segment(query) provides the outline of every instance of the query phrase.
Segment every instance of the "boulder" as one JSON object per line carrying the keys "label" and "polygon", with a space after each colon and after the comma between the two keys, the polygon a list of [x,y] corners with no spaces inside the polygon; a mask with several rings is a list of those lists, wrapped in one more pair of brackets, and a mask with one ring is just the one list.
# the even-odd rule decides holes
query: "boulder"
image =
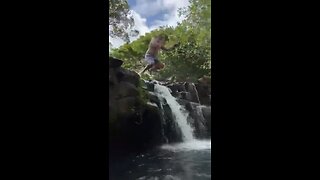
{"label": "boulder", "polygon": [[138,88],[134,85],[128,82],[123,81],[119,83],[117,89],[117,97],[115,98],[119,99],[125,97],[131,97],[129,96],[137,97],[139,96],[139,92]]}
{"label": "boulder", "polygon": [[173,92],[184,92],[182,91],[186,92],[186,89],[183,83],[173,83],[175,84],[171,84],[166,87],[170,88],[172,91]]}
{"label": "boulder", "polygon": [[190,101],[183,99],[177,99],[177,101],[179,104],[185,108],[186,108],[186,106]]}
{"label": "boulder", "polygon": [[158,107],[161,107],[160,99],[159,99],[157,95],[156,97],[156,94],[152,92],[148,92],[148,97],[150,102],[153,103],[157,104]]}
{"label": "boulder", "polygon": [[112,57],[109,57],[109,68],[116,68],[120,67],[123,63],[123,61]]}
{"label": "boulder", "polygon": [[187,82],[184,84],[185,86],[186,91],[190,93],[190,101],[197,103],[200,103],[198,92],[194,83],[189,83]]}
{"label": "boulder", "polygon": [[199,99],[201,104],[204,105],[210,106],[211,104],[211,88],[209,86],[201,84],[196,84],[196,88],[198,92]]}
{"label": "boulder", "polygon": [[204,76],[198,79],[198,83],[203,85],[210,86],[211,86],[211,77],[207,76]]}
{"label": "boulder", "polygon": [[179,92],[180,96],[177,96],[182,98],[180,99],[188,100],[189,101],[193,101],[193,100],[192,96],[190,92]]}
{"label": "boulder", "polygon": [[140,81],[140,77],[136,72],[124,69],[125,68],[120,67],[117,73],[117,78],[118,76],[119,81],[123,81],[128,82],[135,85],[137,88],[139,85]]}
{"label": "boulder", "polygon": [[202,109],[203,117],[204,117],[206,121],[206,125],[208,128],[209,134],[211,134],[211,106],[203,106]]}
{"label": "boulder", "polygon": [[110,144],[109,149],[112,153],[119,154],[127,154],[131,152],[142,152],[148,149],[161,144],[165,142],[165,138],[163,136],[163,130],[161,113],[157,106],[148,103],[139,109],[142,111],[137,111],[133,112],[128,116],[121,115],[123,116],[117,119],[117,122],[113,123],[111,127],[109,125],[112,134],[109,134],[110,138],[109,137]]}
{"label": "boulder", "polygon": [[155,83],[150,81],[146,81],[145,83],[148,91],[154,92],[154,89]]}
{"label": "boulder", "polygon": [[111,106],[115,106],[117,108],[118,116],[119,117],[127,118],[134,115],[139,108],[140,103],[139,98],[135,97],[124,97],[126,98],[122,98],[118,100],[117,100],[116,104],[112,104]]}
{"label": "boulder", "polygon": [[189,122],[194,128],[194,135],[198,138],[204,138],[208,137],[208,133],[209,133],[206,120],[204,117],[202,110],[203,106],[198,103],[197,103],[190,102],[186,104],[186,109],[190,114],[189,113],[190,117]]}

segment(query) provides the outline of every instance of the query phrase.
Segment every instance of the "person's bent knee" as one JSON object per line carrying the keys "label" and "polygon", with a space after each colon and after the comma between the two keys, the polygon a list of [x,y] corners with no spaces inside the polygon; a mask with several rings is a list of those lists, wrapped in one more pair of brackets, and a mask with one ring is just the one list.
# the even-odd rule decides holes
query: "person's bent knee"
{"label": "person's bent knee", "polygon": [[159,66],[160,69],[163,69],[164,68],[164,64],[162,63],[160,63]]}
{"label": "person's bent knee", "polygon": [[163,69],[164,68],[164,64],[160,63],[158,63],[157,65],[156,63],[156,68],[159,69]]}

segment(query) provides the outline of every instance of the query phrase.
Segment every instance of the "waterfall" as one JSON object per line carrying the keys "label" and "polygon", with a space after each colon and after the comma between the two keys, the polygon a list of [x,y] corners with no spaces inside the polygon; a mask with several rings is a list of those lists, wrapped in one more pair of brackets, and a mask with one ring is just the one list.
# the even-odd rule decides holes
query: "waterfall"
{"label": "waterfall", "polygon": [[164,98],[171,109],[173,117],[176,122],[181,130],[184,142],[185,141],[190,141],[194,139],[192,127],[187,123],[188,114],[184,109],[176,100],[176,98],[171,95],[170,89],[167,88],[167,87],[157,84],[155,84],[154,89],[155,94],[161,99]]}
{"label": "waterfall", "polygon": [[198,116],[201,120],[202,121],[204,122],[205,120],[203,119],[205,119],[203,115],[202,108],[206,107],[208,106],[202,105],[198,105],[200,106],[196,106],[196,112]]}
{"label": "waterfall", "polygon": [[194,83],[192,83],[193,90],[195,91],[196,98],[199,103],[202,103],[200,101],[198,92],[196,87]]}
{"label": "waterfall", "polygon": [[160,108],[162,117],[162,123],[161,121],[162,130],[161,128],[162,137],[163,137],[165,142],[168,143],[168,139],[165,134],[164,131],[165,122],[164,122],[163,118],[165,115],[165,113],[162,103],[158,103],[160,104]]}

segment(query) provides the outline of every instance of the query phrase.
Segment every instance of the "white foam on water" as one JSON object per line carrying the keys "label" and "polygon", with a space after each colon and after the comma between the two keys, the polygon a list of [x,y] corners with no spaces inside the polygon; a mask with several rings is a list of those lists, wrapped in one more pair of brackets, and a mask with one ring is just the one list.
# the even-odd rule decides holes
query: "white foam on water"
{"label": "white foam on water", "polygon": [[186,151],[203,150],[211,150],[211,140],[192,140],[194,141],[189,141],[181,143],[172,144],[168,144],[161,146],[161,150],[162,149],[173,151],[175,152],[180,151]]}

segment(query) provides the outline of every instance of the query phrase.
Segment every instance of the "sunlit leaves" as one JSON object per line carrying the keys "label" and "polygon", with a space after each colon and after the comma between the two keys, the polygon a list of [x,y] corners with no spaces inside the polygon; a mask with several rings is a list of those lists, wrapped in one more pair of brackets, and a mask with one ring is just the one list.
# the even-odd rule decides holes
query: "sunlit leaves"
{"label": "sunlit leaves", "polygon": [[135,36],[139,34],[139,32],[135,30],[130,31],[130,29],[132,29],[134,25],[134,20],[130,11],[129,6],[127,0],[109,0],[109,35],[112,37],[117,37],[122,39],[126,42],[129,42],[129,35],[131,36]]}
{"label": "sunlit leaves", "polygon": [[152,37],[162,34],[168,35],[169,39],[166,46],[170,47],[177,43],[180,45],[173,50],[166,52],[165,51],[160,54],[160,61],[165,64],[165,68],[159,73],[152,77],[160,80],[167,79],[174,77],[176,81],[194,81],[204,75],[211,76],[211,1],[205,0],[190,0],[190,6],[186,8],[180,9],[180,13],[186,17],[186,19],[176,27],[162,27],[146,34],[135,41],[112,50],[111,54],[115,57],[123,60],[124,64],[123,66],[136,71],[140,71],[145,65],[143,62],[144,55],[148,48],[149,43]]}

